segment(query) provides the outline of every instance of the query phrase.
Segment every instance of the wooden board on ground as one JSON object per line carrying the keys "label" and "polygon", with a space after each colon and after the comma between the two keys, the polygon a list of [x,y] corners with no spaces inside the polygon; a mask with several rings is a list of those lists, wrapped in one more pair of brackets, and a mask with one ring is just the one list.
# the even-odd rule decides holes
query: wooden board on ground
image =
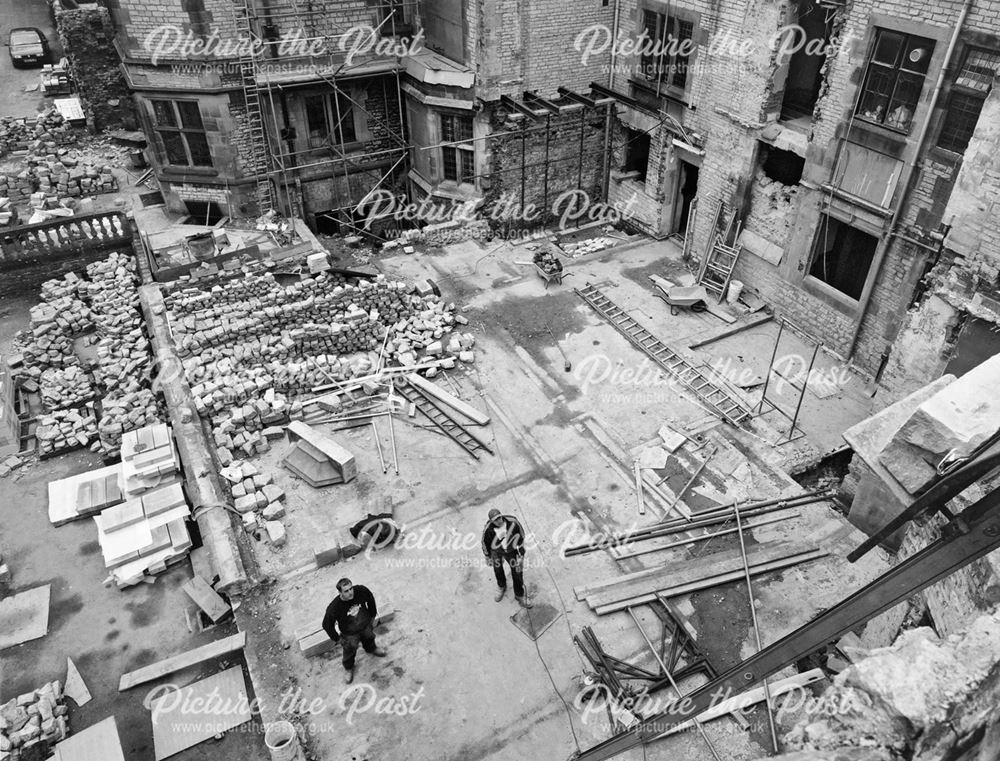
{"label": "wooden board on ground", "polygon": [[[101,510],[122,501],[123,497],[118,489],[120,465],[113,465],[49,482],[48,487],[48,514],[50,522],[56,527]],[[101,504],[86,503],[81,505],[79,498],[81,485],[98,481],[102,482],[105,502]],[[85,494],[96,494],[92,486]]]}
{"label": "wooden board on ground", "polygon": [[215,624],[229,613],[231,608],[211,586],[201,576],[196,576],[182,586],[182,590],[198,605]]}
{"label": "wooden board on ground", "polygon": [[457,397],[430,381],[414,373],[406,375],[406,380],[417,388],[430,394],[445,404],[468,418],[479,425],[486,425],[491,421],[489,417]]}
{"label": "wooden board on ground", "polygon": [[67,658],[67,673],[64,681],[63,692],[66,696],[70,698],[80,707],[90,701],[92,697],[79,671],[73,662],[71,658]]}
{"label": "wooden board on ground", "polygon": [[56,745],[52,761],[125,761],[117,728],[115,717],[111,716],[81,731],[75,732],[72,736]]}
{"label": "wooden board on ground", "polygon": [[[250,720],[251,715],[242,666],[236,666],[182,688],[179,695],[167,694],[152,702],[150,707],[152,719],[154,748],[156,761],[161,761]],[[186,706],[209,706],[214,703],[219,709],[193,712]]]}
{"label": "wooden board on ground", "polygon": [[15,646],[45,636],[48,629],[50,594],[50,585],[48,584],[17,593],[0,601],[0,650]]}
{"label": "wooden board on ground", "polygon": [[139,685],[153,681],[191,666],[205,661],[224,656],[244,648],[246,640],[246,632],[241,632],[235,635],[219,640],[127,673],[120,678],[119,691],[123,691]]}

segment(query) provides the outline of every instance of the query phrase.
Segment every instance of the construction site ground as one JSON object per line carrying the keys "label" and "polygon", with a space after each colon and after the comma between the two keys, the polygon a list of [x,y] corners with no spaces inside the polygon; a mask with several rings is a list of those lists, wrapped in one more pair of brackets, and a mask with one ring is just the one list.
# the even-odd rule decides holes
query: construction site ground
{"label": "construction site ground", "polygon": [[[46,681],[66,679],[67,658],[72,658],[94,699],[81,708],[69,701],[71,730],[81,730],[115,715],[126,759],[137,761],[154,761],[151,715],[144,700],[153,689],[169,684],[183,686],[218,671],[218,663],[207,663],[119,694],[118,679],[124,673],[234,632],[233,620],[196,634],[189,629],[191,601],[180,588],[191,575],[190,565],[178,565],[158,577],[154,585],[143,584],[124,590],[103,583],[107,577],[93,520],[83,519],[55,528],[48,519],[48,482],[102,466],[98,455],[80,451],[41,461],[36,460],[0,480],[0,550],[14,577],[9,591],[17,592],[46,584],[52,585],[47,635],[0,652],[0,699],[5,701],[37,688]],[[19,295],[4,295],[0,327],[0,354],[8,355],[14,333],[29,326],[28,309],[37,302],[37,285],[54,271],[50,266],[44,270],[19,270],[17,276],[23,287]],[[268,758],[255,725],[246,725],[246,731],[228,732],[220,741],[204,743],[174,756],[179,761],[206,761],[219,758],[261,761]]]}
{"label": "construction site ground", "polygon": [[[247,661],[267,722],[283,715],[304,725],[316,758],[487,759],[563,758],[610,735],[605,715],[584,721],[577,700],[580,676],[587,667],[571,640],[587,624],[615,656],[655,669],[655,662],[626,613],[596,617],[572,588],[677,558],[697,564],[700,555],[737,545],[733,536],[617,562],[605,551],[564,559],[558,550],[574,520],[612,532],[664,518],[663,505],[647,496],[647,515],[638,516],[631,460],[663,425],[704,434],[705,444],[694,453],[685,445],[659,474],[671,496],[684,485],[713,445],[719,449],[684,500],[693,509],[740,499],[765,499],[802,490],[778,464],[837,448],[835,434],[868,414],[861,379],[850,378],[820,403],[806,396],[801,427],[826,436],[779,446],[783,428],[755,420],[751,434],[716,422],[687,397],[663,384],[631,384],[621,370],[650,370],[650,362],[572,291],[592,282],[666,343],[682,350],[688,337],[710,335],[724,324],[710,314],[676,314],[652,293],[647,276],[677,277],[685,272],[675,245],[650,241],[566,262],[571,277],[547,290],[529,265],[531,252],[505,244],[457,243],[440,252],[377,258],[374,267],[409,280],[431,277],[448,300],[461,304],[476,338],[475,363],[447,373],[460,395],[492,418],[480,431],[495,452],[475,460],[448,438],[417,427],[428,421],[397,414],[393,424],[400,471],[383,473],[370,426],[333,435],[356,456],[359,474],[351,483],[315,490],[280,466],[281,445],[255,460],[286,492],[286,546],[273,550],[264,537],[253,544],[265,582],[237,611],[238,623],[248,631]],[[749,544],[785,539],[810,542],[830,552],[829,557],[755,579],[755,601],[763,642],[769,644],[885,570],[885,561],[873,555],[853,566],[843,556],[863,539],[828,502],[800,508],[799,517],[747,532]],[[382,609],[397,613],[378,635],[389,656],[379,660],[360,653],[355,683],[347,693],[338,652],[306,659],[296,646],[297,631],[317,628],[342,575],[371,588]],[[525,579],[537,609],[549,607],[558,619],[534,642],[509,620],[519,610],[511,595],[496,604],[494,574],[483,564],[478,542],[489,510],[494,507],[518,517],[537,544],[527,554]],[[746,585],[731,583],[676,600],[713,664],[722,671],[755,650]],[[316,570],[312,555],[388,497],[393,498],[396,518],[420,547],[389,547]],[[766,756],[770,743],[765,716],[759,708],[748,734],[726,717],[706,729],[727,760]],[[771,353],[774,325],[766,323],[701,349],[712,356],[740,356],[747,364]],[[688,733],[647,746],[646,758],[712,758],[698,734]],[[388,420],[376,418],[384,456],[392,463]],[[652,614],[644,608],[639,615],[649,633],[658,633]],[[573,365],[567,372],[556,339]]]}

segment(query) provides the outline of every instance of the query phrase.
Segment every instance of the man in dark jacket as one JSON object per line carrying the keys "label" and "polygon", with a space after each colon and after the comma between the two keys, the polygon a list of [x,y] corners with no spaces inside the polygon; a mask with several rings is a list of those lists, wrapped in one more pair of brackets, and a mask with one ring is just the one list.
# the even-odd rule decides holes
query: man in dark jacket
{"label": "man in dark jacket", "polygon": [[386,651],[376,646],[374,628],[377,612],[375,600],[370,590],[362,585],[354,586],[349,579],[344,578],[337,582],[338,595],[328,606],[322,624],[324,630],[334,642],[340,641],[342,645],[342,660],[346,673],[346,683],[352,683],[354,676],[355,658],[359,642],[365,651],[379,657],[385,657]]}
{"label": "man in dark jacket", "polygon": [[524,532],[519,522],[513,516],[503,515],[496,509],[490,509],[488,521],[484,529],[482,540],[482,547],[484,555],[492,566],[499,589],[494,599],[498,602],[504,597],[507,587],[503,564],[505,560],[510,567],[513,580],[515,598],[522,607],[531,608],[533,604],[526,598],[523,580]]}

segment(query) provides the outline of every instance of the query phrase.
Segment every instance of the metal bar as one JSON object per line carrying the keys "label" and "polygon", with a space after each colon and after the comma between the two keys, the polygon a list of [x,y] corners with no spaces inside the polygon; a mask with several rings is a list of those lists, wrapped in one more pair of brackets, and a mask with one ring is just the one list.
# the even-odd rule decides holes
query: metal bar
{"label": "metal bar", "polygon": [[522,95],[522,99],[532,104],[536,104],[543,109],[557,115],[561,113],[562,111],[561,107],[550,101],[534,93],[526,91]]}
{"label": "metal bar", "polygon": [[[733,504],[723,506],[727,513],[722,514],[718,511],[697,514],[694,521],[688,523],[686,519],[682,522],[673,521],[648,527],[634,532],[618,532],[597,543],[576,545],[565,549],[564,554],[568,556],[585,553],[632,541],[640,541],[725,523],[729,521]],[[749,504],[743,509],[744,517],[750,517],[748,513],[752,510],[752,517],[783,509],[797,507],[829,499],[831,493],[823,491],[811,494],[805,494],[795,498],[781,498]]]}
{"label": "metal bar", "polygon": [[518,102],[509,96],[505,95],[501,95],[501,104],[527,117],[533,121],[541,121],[543,116],[547,116],[547,111],[544,109],[535,110],[530,108],[526,105]]}
{"label": "metal bar", "polygon": [[[734,510],[746,583],[750,609],[756,644],[759,653],[762,649],[762,643],[756,613],[753,588],[749,565],[746,553],[745,542],[739,506],[735,505]],[[774,709],[768,681],[765,677],[762,682],[774,754],[777,754],[779,749],[773,713]]]}
{"label": "metal bar", "polygon": [[373,434],[375,441],[378,454],[383,473],[384,475],[387,471],[387,465],[383,455],[382,449],[377,428],[374,419],[371,419],[371,425]]}
{"label": "metal bar", "polygon": [[783,332],[785,321],[779,318],[779,332],[777,335],[771,357],[769,363],[769,367],[762,393],[761,399],[755,412],[759,415],[767,396],[767,392],[771,375],[773,371],[774,362],[779,346],[780,340]]}
{"label": "metal bar", "polygon": [[988,440],[970,456],[970,461],[954,470],[949,476],[932,485],[905,510],[849,554],[846,558],[851,562],[855,562],[888,538],[892,534],[907,523],[932,508],[938,509],[968,486],[1000,465],[1000,431]]}
{"label": "metal bar", "polygon": [[582,189],[582,173],[584,150],[585,128],[585,123],[586,111],[582,110],[580,113],[580,136],[578,156],[577,177],[577,188]]}
{"label": "metal bar", "polygon": [[635,483],[637,502],[637,510],[640,515],[645,515],[645,506],[643,492],[643,483],[641,473],[641,467],[638,460],[633,460],[633,471]]}
{"label": "metal bar", "polygon": [[543,200],[542,209],[548,209],[549,170],[550,166],[549,162],[550,150],[551,128],[550,123],[551,117],[549,114],[546,118],[545,149],[544,168],[543,191]]}
{"label": "metal bar", "polygon": [[393,459],[393,464],[395,475],[399,475],[398,462],[398,458],[394,432],[393,415],[392,411],[393,407],[393,398],[391,393],[389,399],[388,417],[390,436],[390,440]]}
{"label": "metal bar", "polygon": [[682,704],[675,702],[656,715],[645,719],[639,724],[578,754],[577,761],[597,761],[612,757],[661,734],[667,725],[682,723],[710,708],[716,694],[743,692],[766,677],[795,662],[870,620],[875,616],[1000,547],[1000,490],[995,490],[967,509],[945,528],[941,537],[917,553],[899,563],[877,579],[810,621],[686,696]]}
{"label": "metal bar", "polygon": [[794,434],[800,410],[808,386],[809,378],[820,346],[818,343],[814,345],[814,349],[804,380],[794,414],[791,420],[791,426],[789,432],[789,441],[791,441]]}
{"label": "metal bar", "polygon": [[[738,530],[734,528],[700,535],[653,548],[647,548],[631,552],[614,555],[614,559],[624,559],[648,554],[695,543],[701,541],[734,533]],[[800,512],[776,517],[746,526],[748,528],[757,528],[800,516]]]}
{"label": "metal bar", "polygon": [[[666,677],[679,698],[684,696],[666,664],[660,658],[648,637],[640,622],[631,607],[625,608],[634,622],[644,640],[658,662]],[[702,724],[694,717],[693,722],[709,749],[716,761],[723,761],[708,737]]]}
{"label": "metal bar", "polygon": [[557,91],[563,97],[590,108],[597,108],[598,104],[594,99],[585,96],[562,86],[558,86]]}

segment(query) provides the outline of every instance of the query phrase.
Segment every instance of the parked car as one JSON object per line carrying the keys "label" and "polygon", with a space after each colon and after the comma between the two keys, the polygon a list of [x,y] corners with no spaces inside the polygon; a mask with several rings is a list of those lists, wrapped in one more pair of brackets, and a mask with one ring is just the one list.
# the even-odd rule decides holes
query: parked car
{"label": "parked car", "polygon": [[13,67],[22,68],[32,66],[40,66],[48,62],[50,57],[50,50],[48,42],[42,31],[36,28],[15,28],[10,31],[8,42],[9,51]]}

